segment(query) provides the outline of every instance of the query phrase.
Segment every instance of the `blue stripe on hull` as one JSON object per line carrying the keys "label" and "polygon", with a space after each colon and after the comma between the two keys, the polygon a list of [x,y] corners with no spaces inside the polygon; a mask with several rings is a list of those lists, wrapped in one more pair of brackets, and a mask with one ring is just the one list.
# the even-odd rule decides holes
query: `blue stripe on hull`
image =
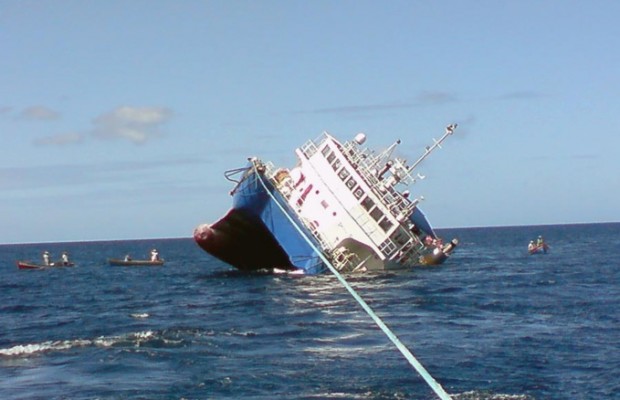
{"label": "blue stripe on hull", "polygon": [[[313,243],[315,248],[321,248],[313,237],[301,223],[295,214],[289,207],[284,198],[277,192],[266,178],[262,177],[262,183],[254,168],[250,165],[242,180],[235,189],[233,195],[233,209],[240,210],[262,222],[289,257],[291,264],[298,268],[303,269],[306,274],[318,274],[327,270],[313,248],[295,226],[295,223]],[[263,182],[270,192],[272,196],[265,189]],[[276,201],[283,206],[279,207]]]}

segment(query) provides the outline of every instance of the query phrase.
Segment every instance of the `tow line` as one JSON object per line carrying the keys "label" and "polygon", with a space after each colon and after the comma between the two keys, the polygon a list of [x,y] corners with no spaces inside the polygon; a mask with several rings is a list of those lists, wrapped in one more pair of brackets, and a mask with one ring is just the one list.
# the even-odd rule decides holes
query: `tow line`
{"label": "tow line", "polygon": [[453,400],[443,388],[430,374],[425,368],[414,356],[409,350],[382,320],[353,288],[324,255],[312,242],[278,201],[267,187],[260,174],[254,165],[254,171],[264,189],[279,208],[300,234],[318,255],[323,262],[337,278],[340,282],[386,335],[425,381],[441,400]]}

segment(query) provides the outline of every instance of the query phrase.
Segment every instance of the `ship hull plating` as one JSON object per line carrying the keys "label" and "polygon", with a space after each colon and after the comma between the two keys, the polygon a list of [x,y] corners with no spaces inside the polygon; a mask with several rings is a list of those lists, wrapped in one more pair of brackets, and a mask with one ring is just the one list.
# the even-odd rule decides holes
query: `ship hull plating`
{"label": "ship hull plating", "polygon": [[281,196],[251,163],[233,192],[233,207],[223,218],[211,225],[200,225],[194,232],[194,239],[200,247],[215,257],[243,271],[253,271],[263,269],[303,270],[307,274],[323,273],[326,269],[317,252],[318,244],[313,242],[312,236],[303,226]]}

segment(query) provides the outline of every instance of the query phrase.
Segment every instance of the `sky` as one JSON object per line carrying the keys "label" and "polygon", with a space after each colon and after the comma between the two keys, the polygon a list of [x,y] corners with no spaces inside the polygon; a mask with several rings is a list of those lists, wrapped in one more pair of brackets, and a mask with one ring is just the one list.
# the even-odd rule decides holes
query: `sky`
{"label": "sky", "polygon": [[400,138],[399,153],[413,161],[451,123],[458,123],[457,131],[417,170],[427,178],[411,187],[412,194],[425,197],[420,206],[435,228],[610,222],[620,221],[620,174],[618,120],[620,112],[620,2],[611,0],[430,1],[268,0],[164,1],[0,0],[0,243],[24,243],[190,237],[197,224],[214,222],[229,209],[231,184],[223,175],[226,170],[242,167],[252,155],[286,168],[295,166],[295,148],[326,131],[344,141],[366,132],[368,146],[379,149]]}

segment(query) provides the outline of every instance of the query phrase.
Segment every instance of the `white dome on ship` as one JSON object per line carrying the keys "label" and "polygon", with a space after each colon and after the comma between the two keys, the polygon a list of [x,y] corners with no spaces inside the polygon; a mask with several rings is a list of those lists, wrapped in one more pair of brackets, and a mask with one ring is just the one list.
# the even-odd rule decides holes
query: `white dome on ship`
{"label": "white dome on ship", "polygon": [[366,139],[366,134],[362,133],[359,133],[355,136],[354,141],[359,145],[361,145],[365,143]]}
{"label": "white dome on ship", "polygon": [[293,184],[296,185],[302,180],[303,176],[303,175],[300,169],[298,168],[294,168],[289,171],[289,175],[292,180]]}

